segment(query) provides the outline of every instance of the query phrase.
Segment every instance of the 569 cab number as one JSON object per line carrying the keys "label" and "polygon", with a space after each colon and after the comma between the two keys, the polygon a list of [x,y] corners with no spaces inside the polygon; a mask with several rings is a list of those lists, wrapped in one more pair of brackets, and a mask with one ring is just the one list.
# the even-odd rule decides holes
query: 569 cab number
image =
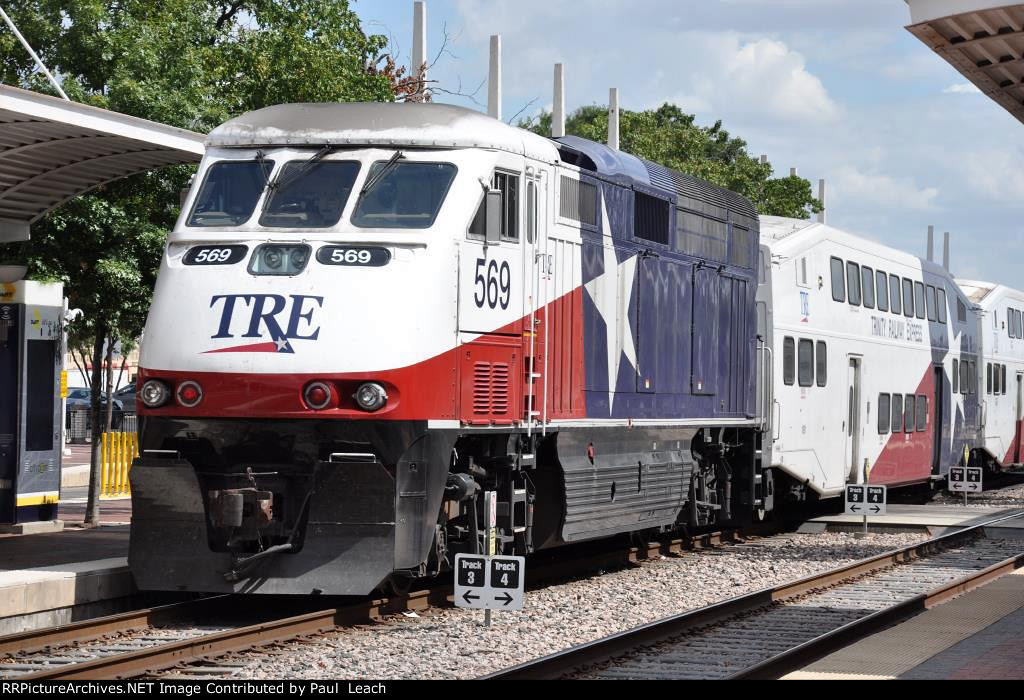
{"label": "569 cab number", "polygon": [[511,273],[509,263],[505,261],[488,260],[480,258],[476,260],[476,266],[474,284],[474,301],[477,307],[495,309],[499,307],[504,310],[508,308],[511,295]]}
{"label": "569 cab number", "polygon": [[231,245],[211,246],[193,246],[184,257],[183,261],[184,265],[218,265],[233,264],[238,262],[245,257],[249,247],[242,245]]}
{"label": "569 cab number", "polygon": [[321,264],[330,265],[375,267],[387,265],[391,258],[390,252],[387,248],[371,247],[323,246],[317,252],[317,259]]}

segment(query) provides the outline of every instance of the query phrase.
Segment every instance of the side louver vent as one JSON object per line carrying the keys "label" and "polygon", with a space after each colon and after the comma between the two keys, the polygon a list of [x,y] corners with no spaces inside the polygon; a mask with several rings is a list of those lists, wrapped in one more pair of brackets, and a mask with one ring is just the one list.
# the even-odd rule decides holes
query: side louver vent
{"label": "side louver vent", "polygon": [[473,368],[473,413],[477,416],[505,416],[509,413],[510,394],[509,377],[510,371],[508,363],[475,362]]}

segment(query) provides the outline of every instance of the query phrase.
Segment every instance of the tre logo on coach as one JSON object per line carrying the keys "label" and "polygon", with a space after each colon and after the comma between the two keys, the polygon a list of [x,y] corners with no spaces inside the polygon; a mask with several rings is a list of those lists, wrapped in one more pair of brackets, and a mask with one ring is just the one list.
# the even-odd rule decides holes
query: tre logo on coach
{"label": "tre logo on coach", "polygon": [[[209,350],[208,353],[231,352],[254,352],[293,353],[292,340],[307,340],[316,341],[321,327],[314,320],[315,313],[323,307],[324,297],[303,295],[249,294],[225,294],[212,296],[209,308],[220,307],[220,315],[216,331],[210,338],[214,340],[239,337],[250,339],[261,339],[266,341]],[[241,323],[236,324],[236,317],[241,317]]]}

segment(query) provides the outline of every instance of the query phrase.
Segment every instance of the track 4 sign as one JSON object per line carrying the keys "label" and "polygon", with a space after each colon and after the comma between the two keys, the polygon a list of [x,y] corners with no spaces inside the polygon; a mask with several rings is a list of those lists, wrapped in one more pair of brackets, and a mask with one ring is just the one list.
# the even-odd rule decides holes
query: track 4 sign
{"label": "track 4 sign", "polygon": [[845,514],[864,516],[884,515],[886,511],[887,494],[885,486],[865,485],[847,485],[845,495]]}
{"label": "track 4 sign", "polygon": [[456,606],[468,608],[502,610],[522,610],[523,606],[525,569],[525,558],[520,556],[491,556],[467,554],[457,554],[455,564],[455,576],[454,599]]}

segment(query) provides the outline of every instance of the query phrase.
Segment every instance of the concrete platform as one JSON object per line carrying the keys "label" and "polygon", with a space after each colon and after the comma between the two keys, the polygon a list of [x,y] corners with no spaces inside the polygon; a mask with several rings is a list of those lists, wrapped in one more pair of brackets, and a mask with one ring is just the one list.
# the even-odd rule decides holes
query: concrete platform
{"label": "concrete platform", "polygon": [[50,625],[62,624],[123,609],[124,602],[136,592],[127,564],[129,527],[125,526],[104,526],[92,529],[69,529],[59,533],[0,536],[0,635],[13,633]]}
{"label": "concrete platform", "polygon": [[862,680],[878,679],[981,680],[1024,680],[1021,650],[1024,645],[1024,570],[1018,570],[944,604],[922,613],[907,621],[871,636],[784,677],[791,680],[809,679]]}
{"label": "concrete platform", "polygon": [[[932,504],[922,505],[888,504],[886,515],[869,517],[868,522],[869,531],[880,532],[892,532],[924,530],[935,536],[958,529],[978,524],[998,516],[1024,512],[1021,508],[957,506]],[[802,533],[812,533],[828,531],[843,532],[859,532],[862,527],[862,516],[840,514],[812,517],[797,530]]]}

